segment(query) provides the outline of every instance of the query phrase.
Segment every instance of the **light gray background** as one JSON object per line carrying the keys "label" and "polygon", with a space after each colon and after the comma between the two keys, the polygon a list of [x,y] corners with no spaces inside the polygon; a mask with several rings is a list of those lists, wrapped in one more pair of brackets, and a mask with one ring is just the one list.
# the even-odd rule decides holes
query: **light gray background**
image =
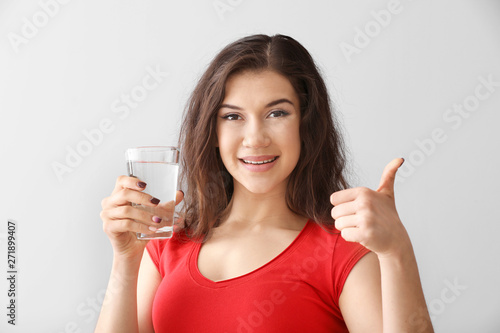
{"label": "light gray background", "polygon": [[[371,12],[385,10],[392,1],[246,1],[242,0],[152,1],[28,1],[1,0],[0,5],[0,203],[0,332],[93,332],[109,274],[112,252],[99,217],[101,200],[110,194],[117,176],[125,173],[124,150],[130,146],[175,144],[185,102],[199,76],[215,53],[230,41],[251,33],[281,33],[293,36],[310,51],[323,71],[346,133],[356,184],[376,189],[384,165],[399,155],[407,159],[396,185],[398,211],[411,236],[418,261],[425,294],[437,332],[500,332],[500,260],[499,158],[500,54],[500,2],[492,0],[463,1],[400,0],[399,13],[391,15],[390,23],[380,26]],[[18,221],[18,294],[17,327],[6,324],[6,227],[8,218]],[[66,164],[68,149],[87,148],[88,155],[58,179],[53,163]],[[371,33],[368,45],[349,57],[341,51],[341,45],[356,46],[357,29]],[[150,70],[170,73],[144,97],[142,82]],[[140,102],[127,114],[113,111],[113,105],[124,107],[120,96],[135,93]],[[112,125],[91,147],[83,133],[98,128],[102,121]],[[28,33],[26,20],[41,26],[16,47],[10,40]],[[472,110],[461,116],[446,110],[466,102]],[[497,82],[489,91],[483,86],[479,88],[481,100],[474,97],[482,79]],[[43,13],[43,4],[51,4],[52,16]],[[428,143],[434,131],[441,142]],[[224,13],[217,12],[215,5],[226,6]]]}

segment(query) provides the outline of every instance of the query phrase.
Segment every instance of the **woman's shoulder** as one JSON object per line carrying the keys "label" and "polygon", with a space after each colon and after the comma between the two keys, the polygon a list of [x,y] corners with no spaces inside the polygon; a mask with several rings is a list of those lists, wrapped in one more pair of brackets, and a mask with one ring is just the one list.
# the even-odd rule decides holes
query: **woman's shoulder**
{"label": "woman's shoulder", "polygon": [[342,238],[340,231],[332,227],[328,227],[320,224],[310,219],[307,225],[303,232],[303,239],[298,246],[294,256],[298,264],[305,270],[315,271],[314,278],[322,280],[317,283],[319,289],[324,290],[325,293],[333,292],[333,299],[337,302],[347,277],[354,266],[364,255],[370,252],[369,250],[359,243],[349,242]]}
{"label": "woman's shoulder", "polygon": [[342,242],[342,238],[339,230],[332,226],[322,224],[322,223],[309,219],[305,230],[303,231],[308,231],[308,236],[309,240],[318,244],[328,244],[332,246],[332,249],[339,241]]}
{"label": "woman's shoulder", "polygon": [[323,225],[312,220],[309,221],[311,232],[310,230],[309,242],[315,246],[323,249],[327,251],[332,255],[332,264],[344,264],[349,261],[358,259],[362,256],[370,251],[359,243],[346,241],[341,235],[340,231],[336,228]]}
{"label": "woman's shoulder", "polygon": [[156,239],[150,240],[146,247],[153,261],[158,265],[164,255],[170,259],[173,259],[177,257],[181,257],[188,253],[192,247],[197,243],[189,237],[183,230],[179,230],[178,232],[174,232],[171,238],[165,239]]}

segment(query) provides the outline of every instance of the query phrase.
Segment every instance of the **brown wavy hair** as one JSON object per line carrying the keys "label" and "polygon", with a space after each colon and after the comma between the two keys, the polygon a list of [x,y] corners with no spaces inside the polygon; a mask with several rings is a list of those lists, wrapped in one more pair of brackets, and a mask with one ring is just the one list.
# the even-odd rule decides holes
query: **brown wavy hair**
{"label": "brown wavy hair", "polygon": [[192,237],[206,240],[212,228],[218,226],[223,218],[233,193],[233,180],[222,162],[216,143],[217,137],[216,128],[217,114],[225,95],[225,84],[230,75],[244,71],[272,70],[288,78],[300,99],[300,125],[301,153],[297,164],[291,174],[287,185],[286,200],[289,209],[297,214],[310,218],[326,228],[335,225],[330,213],[332,207],[329,200],[330,194],[348,187],[345,173],[346,167],[346,155],[343,140],[331,105],[326,86],[314,61],[309,53],[299,42],[288,36],[278,35],[270,36],[259,34],[242,38],[226,46],[211,62],[196,86],[187,104],[183,119],[179,140],[181,151],[181,165],[180,182],[185,194],[184,203],[181,214],[185,231]]}

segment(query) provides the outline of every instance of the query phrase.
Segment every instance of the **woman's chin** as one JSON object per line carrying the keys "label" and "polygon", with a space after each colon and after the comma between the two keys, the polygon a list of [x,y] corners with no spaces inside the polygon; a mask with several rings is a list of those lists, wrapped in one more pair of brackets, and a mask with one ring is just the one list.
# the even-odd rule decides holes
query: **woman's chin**
{"label": "woman's chin", "polygon": [[[252,183],[247,182],[244,184],[239,184],[242,186],[242,190],[248,192],[252,194],[260,195],[267,194],[271,194],[277,192],[282,192],[278,190],[280,186],[276,184],[273,184],[268,181],[265,181],[261,182],[250,182]],[[235,190],[236,192],[236,187]]]}

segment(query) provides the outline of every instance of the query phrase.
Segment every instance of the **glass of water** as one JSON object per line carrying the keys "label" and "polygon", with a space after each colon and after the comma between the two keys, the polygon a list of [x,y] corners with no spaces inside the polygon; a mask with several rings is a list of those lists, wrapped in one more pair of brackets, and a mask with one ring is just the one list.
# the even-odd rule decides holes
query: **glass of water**
{"label": "glass of water", "polygon": [[153,207],[134,204],[133,205],[149,212],[163,219],[159,224],[156,232],[146,234],[142,233],[137,233],[137,238],[146,240],[151,239],[163,239],[172,237],[176,194],[180,153],[179,148],[168,146],[150,146],[146,147],[129,148],[126,152],[127,167],[129,176],[135,177],[147,184],[145,192],[160,200],[160,205],[167,209],[169,214],[161,213],[157,207]]}

